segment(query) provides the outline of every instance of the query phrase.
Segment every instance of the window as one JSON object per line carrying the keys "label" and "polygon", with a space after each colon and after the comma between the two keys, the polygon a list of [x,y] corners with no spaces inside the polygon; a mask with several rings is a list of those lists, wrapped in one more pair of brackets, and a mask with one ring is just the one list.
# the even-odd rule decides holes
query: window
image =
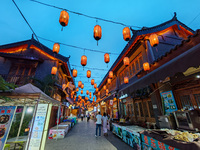
{"label": "window", "polygon": [[142,55],[139,59],[140,69],[141,67],[142,69],[143,65]]}
{"label": "window", "polygon": [[145,117],[149,117],[147,106],[146,102],[147,101],[143,102],[143,106],[145,115]]}
{"label": "window", "polygon": [[130,64],[129,69],[129,76],[132,76],[132,66]]}
{"label": "window", "polygon": [[135,73],[135,63],[132,64],[132,70],[134,76]]}
{"label": "window", "polygon": [[137,59],[135,63],[136,69],[138,72],[139,70],[139,61]]}
{"label": "window", "polygon": [[199,108],[200,108],[200,94],[194,94],[196,100]]}
{"label": "window", "polygon": [[136,116],[139,117],[139,108],[138,103],[135,103],[136,112]]}
{"label": "window", "polygon": [[141,117],[145,117],[144,116],[142,105],[142,102],[139,102],[140,115]]}
{"label": "window", "polygon": [[151,118],[154,118],[154,113],[152,103],[151,101],[148,101],[148,105]]}
{"label": "window", "polygon": [[184,96],[180,96],[181,103],[183,108],[189,108],[187,109],[193,108],[193,106],[191,102],[190,95],[182,95]]}

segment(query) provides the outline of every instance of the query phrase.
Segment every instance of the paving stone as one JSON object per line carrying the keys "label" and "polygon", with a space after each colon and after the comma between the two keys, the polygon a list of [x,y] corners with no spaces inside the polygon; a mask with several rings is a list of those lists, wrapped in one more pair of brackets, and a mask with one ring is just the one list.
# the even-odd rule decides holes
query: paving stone
{"label": "paving stone", "polygon": [[95,135],[96,125],[95,125],[93,120],[90,120],[88,123],[85,118],[83,122],[79,119],[77,124],[70,130],[64,139],[58,139],[57,141],[52,139],[47,139],[46,143],[45,150],[125,150],[131,150],[132,148],[116,136],[111,133],[113,132],[108,131],[109,136],[108,137],[104,137],[102,132],[101,135],[103,136],[99,137],[99,135],[96,139]]}

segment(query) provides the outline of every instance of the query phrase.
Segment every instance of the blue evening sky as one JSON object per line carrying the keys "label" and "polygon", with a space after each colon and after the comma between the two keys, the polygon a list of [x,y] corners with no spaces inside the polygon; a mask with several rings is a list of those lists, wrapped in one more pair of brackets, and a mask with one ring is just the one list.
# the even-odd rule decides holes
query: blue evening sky
{"label": "blue evening sky", "polygon": [[[194,30],[198,29],[200,25],[200,12],[199,8],[200,4],[200,0],[136,0],[62,0],[37,0],[39,1],[85,14],[110,20],[124,23],[124,24],[142,27],[144,26],[149,27],[154,26],[169,20],[173,17],[174,12],[177,12],[177,16],[179,20]],[[93,37],[93,29],[96,24],[96,20],[70,13],[69,16],[70,16],[68,26],[61,31],[61,26],[59,23],[60,10],[38,4],[29,0],[14,0],[17,4],[37,35],[54,41],[86,48],[104,51],[105,52],[111,52],[120,54],[127,43],[123,39],[122,32],[123,26],[98,20],[98,24],[102,27],[102,38],[99,42],[98,46]],[[0,45],[26,40],[31,38],[31,31],[16,8],[11,0],[0,0]],[[117,58],[117,55],[110,55],[110,62],[107,66],[104,62],[104,54],[100,53],[85,51],[85,55],[88,57],[88,62],[86,67],[103,69],[108,70]],[[84,53],[82,49],[77,49],[61,45],[60,54],[67,56],[71,55],[70,64],[81,66],[80,61],[81,57]],[[84,84],[84,94],[86,90],[93,92],[95,91],[86,77],[86,69],[70,66],[78,70],[78,76],[76,79],[76,84],[80,79]],[[108,71],[92,70],[92,77],[98,85],[107,72]],[[39,39],[39,41],[51,49],[53,47],[53,43]],[[191,21],[196,17],[195,21]]]}

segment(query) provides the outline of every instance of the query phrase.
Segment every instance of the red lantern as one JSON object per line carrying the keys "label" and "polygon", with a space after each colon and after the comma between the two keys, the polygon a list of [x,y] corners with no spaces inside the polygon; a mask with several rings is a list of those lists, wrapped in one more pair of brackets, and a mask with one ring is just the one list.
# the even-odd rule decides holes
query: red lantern
{"label": "red lantern", "polygon": [[111,79],[109,77],[107,80],[108,85],[109,84],[111,84]]}
{"label": "red lantern", "polygon": [[110,90],[106,89],[106,93],[109,93],[109,91]]}
{"label": "red lantern", "polygon": [[98,92],[99,97],[100,96],[100,92]]}
{"label": "red lantern", "polygon": [[106,90],[106,85],[105,86],[104,84],[103,89]]}
{"label": "red lantern", "polygon": [[109,74],[109,78],[111,78],[112,80],[113,76],[113,71],[110,71]]}
{"label": "red lantern", "polygon": [[76,92],[80,91],[79,90],[78,86],[76,89]]}
{"label": "red lantern", "polygon": [[73,99],[73,95],[71,95],[71,99]]}
{"label": "red lantern", "polygon": [[89,92],[89,96],[93,95],[91,94],[93,93]]}
{"label": "red lantern", "polygon": [[152,47],[154,47],[158,45],[159,44],[159,40],[157,34],[152,34],[149,36],[149,40]]}
{"label": "red lantern", "polygon": [[91,99],[91,96],[88,97]]}
{"label": "red lantern", "polygon": [[87,58],[84,54],[81,58],[81,64],[82,66],[86,66],[87,62]]}
{"label": "red lantern", "polygon": [[81,90],[81,94],[83,94],[83,90]]}
{"label": "red lantern", "polygon": [[96,88],[96,92],[98,92],[98,88]]}
{"label": "red lantern", "polygon": [[125,41],[129,41],[131,39],[131,35],[130,30],[128,27],[125,27],[123,30],[123,37]]}
{"label": "red lantern", "polygon": [[150,66],[148,62],[147,62],[143,63],[144,72],[145,71],[146,71],[150,70]]}
{"label": "red lantern", "polygon": [[87,96],[89,93],[88,89],[86,92]]}
{"label": "red lantern", "polygon": [[129,78],[128,77],[124,77],[124,82],[125,84],[129,83]]}
{"label": "red lantern", "polygon": [[81,89],[83,89],[84,88],[84,84],[82,82]]}
{"label": "red lantern", "polygon": [[93,30],[94,34],[95,41],[96,39],[97,41],[97,46],[98,44],[98,40],[100,40],[102,35],[102,31],[101,26],[97,25],[94,27],[94,32]]}
{"label": "red lantern", "polygon": [[53,46],[53,52],[57,54],[58,54],[60,49],[60,45],[57,43],[56,42]]}
{"label": "red lantern", "polygon": [[91,76],[91,71],[89,70],[87,70],[87,78],[90,78]]}
{"label": "red lantern", "polygon": [[82,83],[80,80],[78,83],[78,87],[80,87],[81,89]]}
{"label": "red lantern", "polygon": [[57,67],[53,66],[55,67],[52,67],[51,73],[52,75],[56,75],[57,71]]}
{"label": "red lantern", "polygon": [[94,86],[95,90],[97,88],[97,84],[95,82]]}
{"label": "red lantern", "polygon": [[59,20],[60,24],[64,27],[68,25],[69,15],[66,11],[62,10],[64,11],[61,11]]}
{"label": "red lantern", "polygon": [[88,97],[85,97],[85,100],[88,100]]}
{"label": "red lantern", "polygon": [[105,54],[104,55],[104,59],[105,63],[109,63],[110,59],[109,54],[107,53]]}
{"label": "red lantern", "polygon": [[95,80],[93,79],[91,79],[91,85],[94,85]]}
{"label": "red lantern", "polygon": [[63,90],[65,90],[67,85],[65,84],[63,84],[62,87]]}
{"label": "red lantern", "polygon": [[128,57],[124,57],[123,61],[125,66],[127,66],[131,63],[130,62]]}
{"label": "red lantern", "polygon": [[74,69],[72,75],[73,73],[73,77],[77,77],[77,71],[78,70]]}
{"label": "red lantern", "polygon": [[73,91],[72,90],[71,95],[74,95],[76,93]]}

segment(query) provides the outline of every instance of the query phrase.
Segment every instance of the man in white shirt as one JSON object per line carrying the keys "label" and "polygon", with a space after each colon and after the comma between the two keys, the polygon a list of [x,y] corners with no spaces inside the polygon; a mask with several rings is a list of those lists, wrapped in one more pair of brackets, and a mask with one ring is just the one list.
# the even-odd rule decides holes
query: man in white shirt
{"label": "man in white shirt", "polygon": [[95,136],[97,137],[98,128],[99,130],[99,136],[101,136],[101,128],[102,116],[101,117],[100,112],[98,112],[98,115],[96,117],[96,135]]}

